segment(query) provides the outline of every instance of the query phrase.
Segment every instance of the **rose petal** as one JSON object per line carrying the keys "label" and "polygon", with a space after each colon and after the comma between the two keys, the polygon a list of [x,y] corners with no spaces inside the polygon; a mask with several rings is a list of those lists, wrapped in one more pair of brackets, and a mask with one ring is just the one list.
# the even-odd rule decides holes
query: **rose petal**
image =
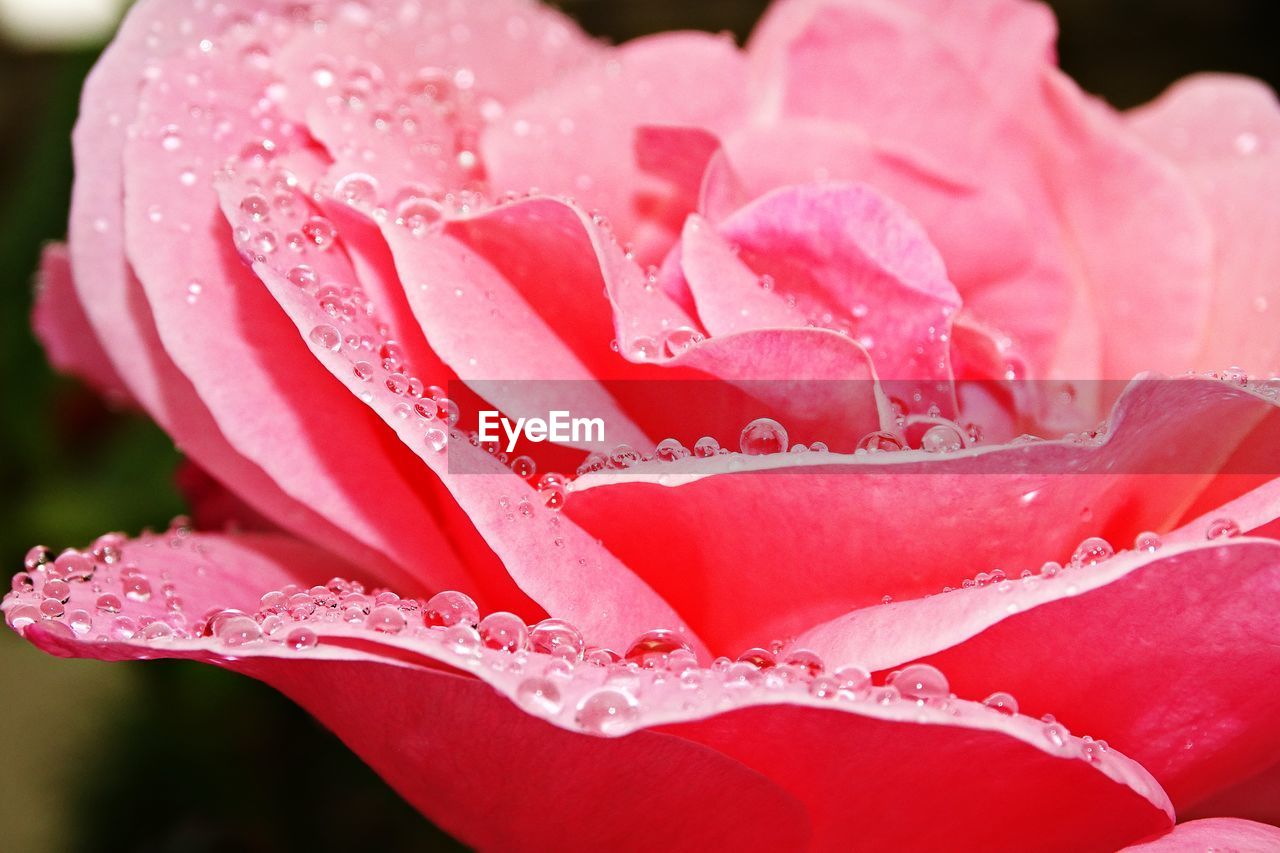
{"label": "rose petal", "polygon": [[741,120],[744,112],[745,62],[730,39],[693,32],[664,34],[638,39],[615,50],[597,64],[563,77],[556,86],[517,105],[484,132],[480,147],[493,190],[525,193],[535,187],[542,192],[574,196],[589,210],[602,210],[622,238],[633,244],[640,259],[655,262],[665,251],[685,212],[671,218],[668,183],[648,180],[630,157],[616,155],[630,150],[637,127],[653,124],[681,125],[719,131]]}
{"label": "rose petal", "polygon": [[1155,102],[1129,114],[1128,124],[1185,172],[1212,225],[1214,252],[1213,289],[1207,333],[1194,366],[1199,369],[1217,369],[1236,364],[1257,375],[1268,375],[1280,368],[1280,345],[1272,332],[1280,301],[1280,219],[1273,202],[1280,190],[1280,116],[1275,95],[1265,84],[1246,78],[1223,75],[1198,75],[1175,85]]}
{"label": "rose petal", "polygon": [[[1193,367],[1195,351],[1206,327],[1211,249],[1207,223],[1184,177],[1130,132],[1113,112],[1087,98],[1052,65],[1049,47],[1053,31],[1042,14],[1023,4],[989,3],[983,9],[1006,11],[970,22],[952,5],[913,6],[856,2],[792,3],[767,20],[748,50],[758,79],[773,82],[757,87],[757,108],[768,121],[797,116],[833,119],[856,124],[889,149],[949,163],[949,171],[970,184],[1011,188],[1031,209],[1038,241],[1055,230],[1039,224],[1057,222],[1063,271],[1073,276],[1068,328],[1087,330],[1094,321],[1102,325],[1103,376],[1126,379],[1147,368],[1174,372]],[[1050,367],[1050,376],[1079,376],[1091,360],[1087,340],[1067,339]]]}
{"label": "rose petal", "polygon": [[1055,578],[1001,584],[856,612],[803,635],[796,641],[833,661],[856,660],[875,670],[922,658],[943,669],[965,696],[1001,690],[1011,693],[1027,714],[1053,713],[1069,728],[1105,733],[1110,743],[1136,758],[1162,782],[1179,808],[1261,769],[1280,752],[1280,739],[1272,722],[1280,712],[1280,696],[1259,687],[1280,674],[1280,655],[1271,639],[1280,626],[1272,613],[1255,605],[1280,593],[1280,542],[1248,539],[1208,544],[1202,540],[1188,544],[1169,543],[1154,553],[1127,552],[1091,567],[1063,569]]}
{"label": "rose petal", "polygon": [[126,404],[130,398],[126,385],[116,372],[74,289],[67,246],[60,244],[50,244],[43,249],[32,319],[32,326],[51,364],[59,370],[82,378],[107,399]]}
{"label": "rose petal", "polygon": [[[1134,383],[1117,405],[1104,440],[1081,443],[1069,440],[974,448],[939,455],[918,451],[865,454],[781,454],[650,463],[578,479],[564,513],[596,537],[669,602],[714,649],[734,649],[762,636],[786,637],[843,612],[884,600],[921,597],[998,567],[1013,577],[1047,559],[1067,560],[1083,538],[1100,535],[1124,545],[1144,530],[1167,530],[1257,421],[1274,411],[1274,403],[1234,385],[1214,380],[1152,380]],[[662,518],[662,548],[654,548],[648,538],[655,518]],[[1028,552],[1029,534],[1038,546]]]}
{"label": "rose petal", "polygon": [[[145,75],[184,50],[194,49],[206,34],[219,32],[256,11],[256,4],[220,3],[202,11],[160,2],[135,3],[117,35],[87,80],[74,139],[77,179],[74,186],[69,229],[73,282],[85,312],[130,394],[180,444],[184,452],[225,483],[235,483],[243,499],[286,529],[299,531],[356,561],[380,562],[378,552],[285,491],[260,466],[231,446],[187,377],[177,367],[161,341],[148,300],[124,252],[123,153],[138,106],[138,91]],[[202,174],[182,170],[177,184],[193,193],[201,190]],[[172,283],[176,296],[192,297],[187,267],[179,265],[180,276]]]}
{"label": "rose petal", "polygon": [[[422,628],[412,603],[399,610],[407,625],[376,610],[365,626],[340,619],[324,604],[294,623],[263,612],[264,637],[254,634],[252,617],[221,614],[212,621],[212,637],[136,636],[96,639],[96,626],[77,632],[81,616],[27,621],[26,607],[52,589],[44,572],[36,572],[37,588],[5,597],[5,616],[31,641],[52,654],[113,659],[172,657],[209,661],[269,682],[311,710],[416,806],[467,842],[482,846],[563,847],[566,812],[584,791],[608,798],[615,807],[572,819],[572,842],[659,845],[703,838],[712,843],[829,848],[847,843],[850,818],[858,822],[859,838],[875,848],[900,842],[906,825],[913,845],[1011,845],[1033,832],[1044,848],[1112,847],[1168,828],[1172,815],[1167,799],[1142,768],[1115,752],[1090,754],[1086,743],[1024,717],[1012,717],[961,699],[938,704],[813,694],[803,681],[777,681],[757,672],[758,684],[694,666],[689,676],[639,668],[574,665],[537,653],[485,649],[470,628]],[[201,608],[219,601],[250,606],[249,577],[306,582],[319,565],[303,546],[274,538],[187,536],[172,542],[157,536],[121,546],[119,563],[151,575],[167,571],[178,594]],[[957,784],[971,795],[1004,803],[1000,822],[973,822],[971,800],[954,796]],[[68,604],[80,610],[95,595],[88,581],[68,583]],[[361,607],[343,582],[334,581],[315,601],[347,596],[344,613]],[[155,603],[125,599],[126,619],[157,610]],[[493,802],[505,803],[503,821],[492,820]],[[94,573],[99,584],[116,569],[99,566]],[[860,773],[848,774],[850,756],[856,756]],[[1106,814],[1106,820],[1081,821],[1090,814]]]}
{"label": "rose petal", "polygon": [[[917,224],[902,210],[863,186],[835,184],[798,187],[778,191],[755,201],[712,228],[699,217],[691,217],[684,230],[680,264],[697,306],[699,320],[714,336],[751,328],[825,326],[844,329],[869,351],[879,377],[892,380],[950,379],[948,333],[950,316],[960,304],[959,296],[947,278],[941,260]],[[955,405],[947,398],[946,412]]]}
{"label": "rose petal", "polygon": [[1218,818],[1192,821],[1178,825],[1159,837],[1126,847],[1125,851],[1147,851],[1151,853],[1197,853],[1197,851],[1225,849],[1242,853],[1268,853],[1280,847],[1280,828],[1250,821],[1230,818]]}

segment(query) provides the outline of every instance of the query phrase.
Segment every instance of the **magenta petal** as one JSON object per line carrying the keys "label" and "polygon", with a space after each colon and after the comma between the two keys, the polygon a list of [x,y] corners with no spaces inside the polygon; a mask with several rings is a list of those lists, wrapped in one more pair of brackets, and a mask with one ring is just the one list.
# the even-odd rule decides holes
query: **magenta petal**
{"label": "magenta petal", "polygon": [[1231,818],[1215,818],[1198,820],[1180,824],[1156,838],[1126,847],[1125,851],[1141,851],[1145,853],[1200,853],[1207,850],[1229,850],[1233,853],[1270,853],[1280,848],[1280,828],[1256,822]]}
{"label": "magenta petal", "polygon": [[[543,850],[607,844],[624,849],[730,843],[741,849],[843,848],[852,820],[870,847],[899,845],[908,826],[912,846],[1009,847],[1033,833],[1043,848],[1112,847],[1168,829],[1172,815],[1166,796],[1141,767],[1115,751],[1102,751],[1042,723],[955,698],[930,704],[822,691],[756,671],[756,682],[691,665],[685,674],[568,662],[529,651],[513,653],[484,647],[471,627],[425,628],[416,601],[371,605],[367,595],[340,579],[306,593],[264,595],[256,617],[218,611],[201,631],[185,614],[229,604],[252,613],[256,577],[266,588],[289,581],[304,586],[333,568],[322,554],[283,539],[183,535],[114,543],[113,563],[94,567],[92,583],[137,592],[142,581],[164,579],[173,592],[121,598],[118,614],[94,613],[91,580],[76,578],[55,592],[45,571],[36,572],[35,587],[6,596],[5,617],[29,640],[52,654],[109,659],[172,657],[210,662],[267,681],[305,706],[362,756],[415,806],[471,845]],[[31,619],[32,603],[49,593],[67,597],[68,616]],[[971,798],[954,796],[958,785],[972,797],[1003,804],[999,821],[973,821]],[[300,615],[274,612],[286,602],[314,607]],[[582,797],[611,804],[581,812]],[[503,804],[502,820],[493,819],[494,802]],[[127,637],[120,620],[141,629]]]}

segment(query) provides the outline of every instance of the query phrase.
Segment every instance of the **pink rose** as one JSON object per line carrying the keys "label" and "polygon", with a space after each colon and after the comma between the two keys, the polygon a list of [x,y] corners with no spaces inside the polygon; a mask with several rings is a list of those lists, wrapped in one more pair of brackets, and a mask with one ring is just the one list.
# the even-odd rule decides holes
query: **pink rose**
{"label": "pink rose", "polygon": [[[1054,23],[1043,6],[1011,0],[781,0],[744,48],[698,33],[667,33],[607,48],[550,10],[516,0],[263,4],[141,0],[85,85],[68,246],[48,250],[35,322],[53,361],[156,418],[198,468],[191,469],[196,519],[236,522],[241,531],[105,536],[84,552],[35,549],[3,605],[8,623],[39,647],[63,657],[192,658],[252,675],[287,693],[335,731],[419,810],[469,844],[492,849],[1264,849],[1280,846],[1280,479],[1275,384],[1257,381],[1280,368],[1280,108],[1263,85],[1238,77],[1200,76],[1119,115],[1079,90],[1054,66]],[[600,414],[633,450],[587,459],[580,477],[551,477],[469,438],[482,404],[522,414],[557,405]],[[547,450],[571,476],[584,446]],[[1122,383],[1148,371],[1206,377]]]}

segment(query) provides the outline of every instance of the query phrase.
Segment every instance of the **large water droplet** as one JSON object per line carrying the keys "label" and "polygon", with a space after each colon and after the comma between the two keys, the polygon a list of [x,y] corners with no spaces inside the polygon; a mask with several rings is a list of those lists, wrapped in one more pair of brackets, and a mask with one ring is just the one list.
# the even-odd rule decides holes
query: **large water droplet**
{"label": "large water droplet", "polygon": [[1111,558],[1114,554],[1114,549],[1106,540],[1099,537],[1090,537],[1081,542],[1073,554],[1071,560],[1072,565],[1080,567],[1094,566]]}
{"label": "large water droplet", "polygon": [[224,645],[235,647],[251,644],[262,639],[262,632],[256,621],[250,617],[241,615],[227,618],[220,621],[215,630],[215,635]]}
{"label": "large water droplet", "polygon": [[529,631],[522,619],[514,614],[507,612],[494,612],[481,619],[478,628],[480,639],[487,648],[511,652],[529,648]]}
{"label": "large water droplet", "polygon": [[407,620],[399,608],[392,604],[385,604],[372,608],[366,620],[366,626],[381,633],[398,634],[407,627]]}
{"label": "large water droplet", "polygon": [[325,324],[314,326],[310,333],[310,340],[318,346],[324,349],[335,352],[340,350],[342,343],[342,336],[335,327]]}
{"label": "large water droplet", "polygon": [[895,687],[902,697],[922,703],[947,699],[951,693],[948,681],[941,671],[929,664],[912,664],[890,676],[886,683]]}
{"label": "large water droplet", "polygon": [[1241,535],[1242,531],[1238,523],[1229,518],[1218,518],[1211,521],[1206,531],[1206,539],[1213,540],[1236,537]]}
{"label": "large water droplet", "polygon": [[563,659],[575,662],[581,658],[585,645],[582,635],[573,625],[561,619],[549,618],[536,624],[530,631],[530,642],[535,651]]}
{"label": "large water droplet", "polygon": [[441,591],[428,600],[424,609],[424,620],[427,625],[433,627],[447,627],[457,624],[464,624],[474,627],[479,623],[479,610],[473,599],[463,593],[455,591]]}
{"label": "large water droplet", "polygon": [[787,432],[778,421],[768,418],[758,418],[749,423],[740,433],[740,450],[745,455],[760,455],[782,453],[787,451],[789,444]]}
{"label": "large water droplet", "polygon": [[639,717],[639,707],[637,702],[630,694],[611,688],[602,688],[590,694],[579,703],[575,717],[575,722],[580,728],[588,733],[605,736],[614,736],[627,733],[632,729]]}
{"label": "large water droplet", "polygon": [[562,706],[562,700],[560,690],[553,682],[543,678],[527,678],[519,684],[516,691],[516,701],[527,710],[533,713],[545,716],[551,716],[559,712]]}

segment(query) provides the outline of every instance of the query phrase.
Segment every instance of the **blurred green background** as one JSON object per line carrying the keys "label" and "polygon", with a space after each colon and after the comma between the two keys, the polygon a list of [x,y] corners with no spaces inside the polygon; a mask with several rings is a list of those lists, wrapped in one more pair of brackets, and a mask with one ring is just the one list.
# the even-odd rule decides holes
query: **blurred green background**
{"label": "blurred green background", "polygon": [[[329,734],[284,699],[257,683],[207,667],[170,663],[119,665],[48,659],[0,629],[0,851],[361,850],[375,837],[383,849],[448,849],[457,846],[413,812]],[[17,572],[26,548],[37,542],[59,547],[84,544],[100,532],[163,526],[184,508],[170,481],[179,456],[163,433],[139,416],[111,411],[73,380],[52,375],[28,329],[32,276],[41,244],[64,235],[71,176],[69,141],[80,85],[101,45],[92,36],[78,47],[37,46],[10,27],[0,33],[0,347],[4,413],[0,421],[0,565]],[[1199,70],[1230,70],[1280,82],[1280,5],[1271,0],[1057,0],[1062,65],[1086,87],[1124,108],[1148,100],[1178,77]],[[565,0],[558,4],[594,33],[616,41],[659,30],[689,27],[746,34],[766,4],[757,0]],[[20,7],[47,0],[0,0],[0,26]]]}

